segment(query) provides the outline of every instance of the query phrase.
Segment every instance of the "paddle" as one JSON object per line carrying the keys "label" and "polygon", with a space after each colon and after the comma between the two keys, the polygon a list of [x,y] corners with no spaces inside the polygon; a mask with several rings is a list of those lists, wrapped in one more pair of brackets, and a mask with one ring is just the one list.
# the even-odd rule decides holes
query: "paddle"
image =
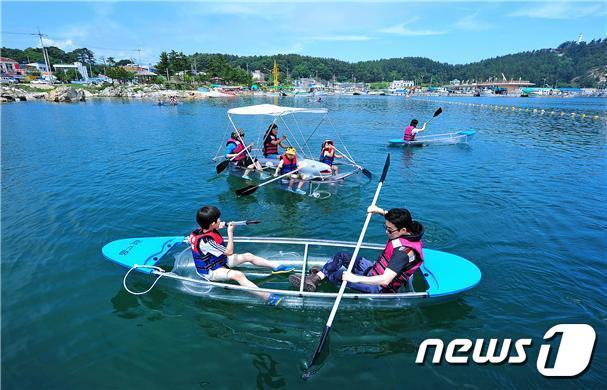
{"label": "paddle", "polygon": [[[302,377],[302,379],[306,380],[314,373],[311,369],[322,351],[326,340],[331,329],[332,323],[336,313],[347,284],[347,281],[342,281],[340,288],[329,317],[320,339],[319,344],[308,366],[308,370]],[[365,221],[349,265],[346,272],[351,272],[362,243],[364,236],[372,215],[371,213],[367,213]],[[384,181],[388,171],[390,163],[390,154],[388,154],[385,163],[379,183],[372,201],[371,206],[375,206]]]}
{"label": "paddle", "polygon": [[216,170],[217,174],[220,174],[229,164],[232,161],[242,153],[248,150],[249,147],[247,147],[228,160],[225,160],[221,162],[216,166]]}
{"label": "paddle", "polygon": [[250,185],[242,188],[235,191],[236,195],[241,196],[248,195],[253,193],[259,188],[265,185],[280,179],[296,172],[300,170],[302,168],[297,168],[297,169],[267,181],[258,185]]}
{"label": "paddle", "polygon": [[235,226],[240,226],[247,225],[258,224],[262,222],[259,220],[244,220],[242,221],[236,221],[228,222],[228,224],[231,224]]}
{"label": "paddle", "polygon": [[440,106],[435,112],[432,118],[431,118],[425,123],[427,124],[434,118],[441,114],[442,113],[442,109]]}
{"label": "paddle", "polygon": [[370,179],[372,179],[372,174],[370,171],[363,167],[359,165],[351,159],[345,154],[339,150],[335,147],[334,148],[335,150],[342,155],[350,162],[356,166],[357,168],[361,169],[363,174]]}

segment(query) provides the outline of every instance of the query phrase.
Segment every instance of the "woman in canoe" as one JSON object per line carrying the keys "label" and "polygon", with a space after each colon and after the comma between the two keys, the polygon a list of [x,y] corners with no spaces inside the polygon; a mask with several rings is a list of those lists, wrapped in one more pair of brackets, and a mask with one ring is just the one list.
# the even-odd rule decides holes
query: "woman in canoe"
{"label": "woman in canoe", "polygon": [[233,160],[236,164],[236,166],[244,168],[245,171],[242,177],[246,179],[250,179],[249,175],[252,170],[256,170],[260,172],[260,176],[264,175],[262,166],[256,159],[252,159],[248,150],[254,145],[252,143],[245,147],[244,140],[245,132],[241,129],[237,129],[231,133],[231,136],[226,143],[225,158],[229,159],[233,158]]}
{"label": "woman in canoe", "polygon": [[278,134],[278,126],[273,122],[268,128],[264,136],[263,147],[263,151],[264,157],[274,159],[279,159],[278,147],[280,146],[284,148],[286,147],[282,143],[287,137],[283,134],[279,139]]}
{"label": "woman in canoe", "polygon": [[336,153],[336,149],[332,140],[325,140],[322,145],[321,150],[319,161],[330,166],[332,174],[337,175],[339,171],[339,167],[333,164],[335,158],[341,158],[345,157]]}
{"label": "woman in canoe", "polygon": [[[220,218],[221,213],[219,209],[213,206],[204,206],[197,211],[196,220],[200,227],[192,232],[189,237],[189,243],[197,273],[207,280],[214,282],[233,280],[243,286],[257,288],[255,284],[248,279],[243,272],[231,269],[245,263],[251,263],[258,266],[271,268],[272,274],[291,273],[295,268],[277,264],[264,258],[248,253],[237,254],[234,250],[234,225],[228,223],[227,228],[228,239],[226,243],[218,230],[227,226]],[[261,292],[254,293],[273,306],[278,305],[282,299],[279,295]]]}
{"label": "woman in canoe", "polygon": [[427,122],[424,123],[422,128],[420,129],[416,128],[416,127],[419,123],[417,119],[413,119],[410,123],[410,125],[405,128],[404,136],[404,140],[407,141],[414,141],[417,133],[422,132],[426,129]]}
{"label": "woman in canoe", "polygon": [[[366,212],[381,215],[385,218],[384,226],[388,241],[384,250],[374,263],[362,257],[357,257],[351,273],[345,271],[351,260],[352,253],[344,252],[337,252],[320,270],[312,268],[304,280],[304,291],[315,291],[320,283],[326,279],[337,285],[346,280],[348,288],[367,293],[397,293],[400,287],[407,284],[408,280],[421,265],[424,257],[422,246],[423,227],[418,221],[413,221],[408,210],[397,208],[386,211],[376,206],[370,206]],[[290,275],[289,280],[294,287],[299,288],[302,276],[298,274]]]}

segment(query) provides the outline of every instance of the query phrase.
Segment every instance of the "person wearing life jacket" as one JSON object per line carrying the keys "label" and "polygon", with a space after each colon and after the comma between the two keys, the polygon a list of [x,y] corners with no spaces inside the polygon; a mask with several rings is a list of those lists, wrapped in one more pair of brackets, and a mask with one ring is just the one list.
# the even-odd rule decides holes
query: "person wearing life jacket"
{"label": "person wearing life jacket", "polygon": [[244,138],[245,134],[242,129],[237,129],[231,133],[231,136],[226,143],[225,158],[233,160],[236,166],[244,168],[245,171],[242,177],[246,179],[251,179],[249,175],[252,170],[257,170],[263,176],[263,169],[257,159],[253,159],[250,154],[250,150],[254,144],[252,143],[245,147],[245,143]]}
{"label": "person wearing life jacket", "polygon": [[422,132],[426,129],[427,122],[424,123],[422,128],[420,129],[416,128],[417,124],[419,123],[417,119],[413,119],[410,123],[410,125],[405,128],[404,135],[404,140],[407,141],[414,141],[417,133]]}
{"label": "person wearing life jacket", "polygon": [[279,159],[278,146],[285,147],[282,143],[287,137],[283,134],[279,139],[278,134],[278,126],[273,122],[268,128],[264,136],[263,147],[264,147],[263,151],[264,157],[274,159]]}
{"label": "person wearing life jacket", "polygon": [[[284,175],[290,172],[292,172],[300,168],[299,164],[297,162],[296,153],[296,149],[293,147],[288,147],[285,153],[280,158],[279,163],[275,170],[274,177],[276,177],[280,174],[280,175]],[[294,172],[293,174],[289,175],[289,183],[288,190],[302,195],[307,193],[301,189],[304,183],[302,175],[298,172]],[[293,190],[293,186],[296,180],[298,180],[298,184],[297,189]]]}
{"label": "person wearing life jacket", "polygon": [[339,171],[339,167],[333,164],[335,158],[343,158],[344,156],[337,154],[334,145],[333,141],[329,139],[324,141],[322,145],[321,150],[319,161],[330,166],[332,174],[337,175]]}
{"label": "person wearing life jacket", "polygon": [[[409,279],[421,265],[424,259],[422,239],[423,233],[423,226],[418,222],[412,220],[409,211],[401,208],[397,208],[386,211],[376,206],[369,206],[367,213],[384,215],[385,221],[384,226],[388,241],[380,256],[373,262],[361,257],[357,257],[351,273],[343,270],[348,267],[353,253],[343,252],[337,252],[320,270],[312,268],[311,273],[304,278],[304,291],[315,291],[319,284],[326,279],[339,286],[342,281],[347,281],[347,287],[359,291],[369,293],[397,293],[402,285],[407,285]],[[290,275],[289,280],[293,286],[300,286],[302,275],[298,274]]]}
{"label": "person wearing life jacket", "polygon": [[[188,239],[196,270],[200,276],[211,282],[221,282],[231,280],[235,281],[244,286],[258,288],[255,284],[246,278],[244,273],[233,268],[245,263],[250,263],[258,266],[270,268],[273,274],[280,274],[293,272],[295,268],[277,264],[264,258],[248,253],[238,254],[234,252],[234,225],[230,223],[227,224],[220,219],[221,211],[213,206],[204,206],[197,211],[196,220],[200,227],[189,235]],[[269,304],[276,305],[283,299],[279,295],[259,292],[253,292]],[[228,238],[227,243],[218,230],[227,227]]]}

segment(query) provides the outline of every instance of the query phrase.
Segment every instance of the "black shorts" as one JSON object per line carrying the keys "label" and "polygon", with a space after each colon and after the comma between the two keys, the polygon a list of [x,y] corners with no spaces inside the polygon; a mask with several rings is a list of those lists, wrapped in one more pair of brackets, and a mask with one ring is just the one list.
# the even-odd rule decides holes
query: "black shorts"
{"label": "black shorts", "polygon": [[257,161],[257,159],[251,159],[251,157],[247,156],[246,157],[236,162],[236,165],[239,167],[245,167],[245,168],[250,165]]}

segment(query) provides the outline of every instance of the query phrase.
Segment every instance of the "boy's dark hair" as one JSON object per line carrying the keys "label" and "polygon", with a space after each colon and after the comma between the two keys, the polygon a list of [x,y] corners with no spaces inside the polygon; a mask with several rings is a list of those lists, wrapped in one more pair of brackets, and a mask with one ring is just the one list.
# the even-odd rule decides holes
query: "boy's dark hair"
{"label": "boy's dark hair", "polygon": [[416,126],[417,126],[419,122],[418,121],[417,119],[413,119],[410,123],[410,125],[415,127]]}
{"label": "boy's dark hair", "polygon": [[196,220],[199,225],[202,229],[208,229],[211,224],[218,220],[221,214],[219,209],[213,206],[202,206],[198,211],[196,216]]}
{"label": "boy's dark hair", "polygon": [[407,209],[399,208],[395,208],[389,210],[385,215],[385,219],[389,221],[393,224],[399,229],[406,228],[407,230],[411,230],[412,223],[412,219],[410,213]]}

